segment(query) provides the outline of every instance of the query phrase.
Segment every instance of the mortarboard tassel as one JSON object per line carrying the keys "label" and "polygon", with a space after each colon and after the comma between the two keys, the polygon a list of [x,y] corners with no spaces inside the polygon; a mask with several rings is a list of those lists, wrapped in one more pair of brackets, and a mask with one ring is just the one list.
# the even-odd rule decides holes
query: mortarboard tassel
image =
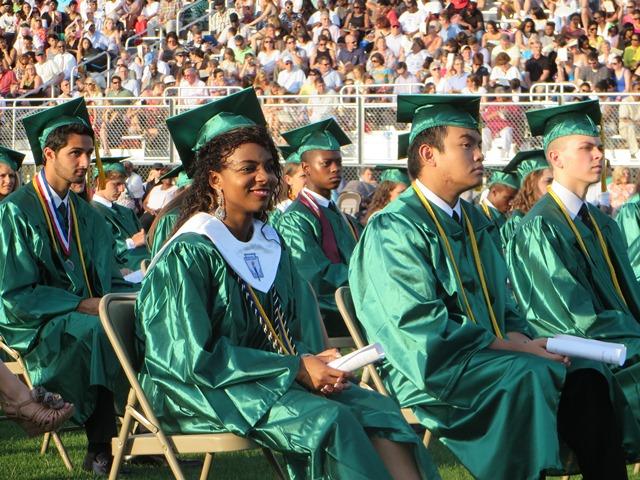
{"label": "mortarboard tassel", "polygon": [[106,188],[106,178],[104,172],[103,166],[99,151],[100,151],[100,143],[98,137],[95,140],[95,152],[96,164],[98,171],[98,190],[102,190]]}

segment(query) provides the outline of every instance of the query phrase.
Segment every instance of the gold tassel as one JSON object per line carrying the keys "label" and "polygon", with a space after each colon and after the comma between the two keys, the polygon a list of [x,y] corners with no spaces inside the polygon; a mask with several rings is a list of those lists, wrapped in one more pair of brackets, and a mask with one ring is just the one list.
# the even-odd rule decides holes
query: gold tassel
{"label": "gold tassel", "polygon": [[102,163],[99,151],[100,149],[100,144],[99,139],[96,138],[94,143],[95,147],[95,152],[96,164],[98,171],[98,190],[102,190],[106,188],[106,180]]}

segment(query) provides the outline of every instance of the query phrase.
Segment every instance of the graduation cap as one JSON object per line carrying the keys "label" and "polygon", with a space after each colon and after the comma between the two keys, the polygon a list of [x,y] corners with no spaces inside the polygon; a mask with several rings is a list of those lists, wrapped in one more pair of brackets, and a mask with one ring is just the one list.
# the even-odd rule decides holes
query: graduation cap
{"label": "graduation cap", "polygon": [[[111,171],[115,171],[122,174],[126,176],[126,170],[124,166],[120,161],[130,158],[127,156],[103,156],[101,158],[103,171],[106,173]],[[99,169],[94,167],[93,172],[93,178],[98,177],[99,173]]]}
{"label": "graduation cap", "polygon": [[519,190],[520,186],[520,180],[519,176],[515,173],[506,173],[502,171],[494,171],[488,181],[487,186],[489,187],[495,184],[500,184],[508,186],[517,190]]}
{"label": "graduation cap", "polygon": [[305,151],[318,150],[339,151],[341,147],[352,143],[350,139],[337,123],[333,117],[296,129],[280,134],[288,143],[290,147],[294,147],[298,155],[302,155]]}
{"label": "graduation cap", "polygon": [[175,183],[176,187],[181,188],[191,185],[193,181],[184,170],[184,166],[181,164],[159,177],[160,181],[165,179],[174,178],[178,177]]}
{"label": "graduation cap", "polygon": [[407,168],[401,168],[385,166],[378,166],[375,168],[382,170],[382,172],[379,178],[379,182],[389,181],[396,183],[402,183],[408,186],[412,184],[407,174]]}
{"label": "graduation cap", "polygon": [[525,178],[531,173],[538,170],[549,168],[549,165],[546,159],[544,150],[536,149],[537,150],[522,151],[518,152],[502,171],[505,173],[516,173],[520,178],[520,182],[524,182]]}
{"label": "graduation cap", "polygon": [[19,170],[25,157],[25,155],[19,152],[15,151],[3,146],[0,146],[0,163],[8,165],[15,173]]}
{"label": "graduation cap", "polygon": [[472,129],[479,129],[479,116],[480,96],[450,95],[421,95],[398,95],[397,106],[397,122],[412,123],[408,144],[410,145],[420,133],[427,129],[439,126],[453,126]]}
{"label": "graduation cap", "polygon": [[79,97],[70,101],[46,109],[30,115],[26,117],[22,120],[33,156],[35,164],[40,166],[43,162],[43,149],[50,134],[56,129],[63,126],[77,124],[87,126],[92,132],[88,111],[83,97]]}
{"label": "graduation cap", "polygon": [[190,172],[197,153],[203,146],[217,136],[238,128],[260,125],[265,126],[266,122],[258,99],[253,88],[248,88],[234,94],[229,95],[218,100],[169,118],[165,121],[185,170]]}
{"label": "graduation cap", "polygon": [[283,146],[278,146],[278,149],[284,158],[286,163],[296,163],[296,164],[300,163],[301,159],[296,147],[287,145]]}
{"label": "graduation cap", "polygon": [[601,136],[598,129],[602,116],[598,100],[588,100],[544,109],[527,111],[526,115],[532,135],[536,136],[543,135],[543,147],[545,151],[552,141],[563,136],[576,135],[584,135],[594,137]]}

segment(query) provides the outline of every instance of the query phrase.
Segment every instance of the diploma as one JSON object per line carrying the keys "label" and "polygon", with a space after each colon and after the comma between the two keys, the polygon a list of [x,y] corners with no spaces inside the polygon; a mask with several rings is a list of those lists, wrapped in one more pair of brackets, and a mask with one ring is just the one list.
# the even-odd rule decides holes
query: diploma
{"label": "diploma", "polygon": [[352,372],[370,364],[374,363],[385,358],[385,354],[382,347],[378,342],[370,345],[366,346],[347,355],[336,359],[329,363],[328,366],[340,370],[347,372]]}
{"label": "diploma", "polygon": [[141,270],[137,270],[127,275],[123,277],[125,281],[132,283],[141,283],[144,277],[144,275]]}
{"label": "diploma", "polygon": [[622,344],[606,342],[578,337],[569,335],[558,335],[547,340],[546,350],[550,352],[571,357],[583,358],[621,366],[625,363],[627,353],[626,346]]}

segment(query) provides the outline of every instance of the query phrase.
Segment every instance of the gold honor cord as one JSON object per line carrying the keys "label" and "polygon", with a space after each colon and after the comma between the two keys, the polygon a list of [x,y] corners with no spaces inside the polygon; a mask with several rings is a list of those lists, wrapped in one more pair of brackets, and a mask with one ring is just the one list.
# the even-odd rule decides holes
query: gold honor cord
{"label": "gold honor cord", "polygon": [[[595,220],[587,208],[587,212],[595,231],[602,252],[608,267],[615,290],[625,305],[627,305],[627,303],[622,292],[615,270],[611,261],[607,247],[602,234]],[[581,249],[586,257],[593,261],[580,234],[574,222],[571,218],[564,204],[549,185],[547,188],[549,194],[559,207],[576,238]]]}
{"label": "gold honor cord", "polygon": [[[456,261],[450,243],[446,234],[430,204],[414,182],[412,186],[424,207],[434,222],[452,264],[468,316],[473,322],[477,324],[475,317],[471,309]],[[502,340],[503,336],[498,325],[490,300],[483,269],[475,236],[471,223],[468,218],[463,208],[462,210],[463,216],[471,243],[472,252],[483,292],[483,294],[495,335]]]}
{"label": "gold honor cord", "polygon": [[[69,203],[71,211],[74,231],[84,277],[89,293],[89,297],[93,297],[93,293],[90,284],[87,271],[82,247],[79,234],[78,224],[73,201],[69,198]],[[33,185],[35,191],[40,202],[47,224],[50,236],[56,252],[59,253],[56,237],[54,233],[51,221],[49,217],[45,203],[41,193],[35,185]]]}
{"label": "gold honor cord", "polygon": [[483,202],[485,201],[481,201],[480,204],[481,207],[485,214],[488,218],[489,220],[493,220],[491,213],[488,206]]}
{"label": "gold honor cord", "polygon": [[295,355],[291,340],[287,336],[284,326],[282,327],[283,332],[284,340],[278,335],[274,328],[272,323],[258,298],[253,289],[248,283],[247,286],[248,290],[260,314],[263,318],[267,327],[282,349],[290,355]]}

